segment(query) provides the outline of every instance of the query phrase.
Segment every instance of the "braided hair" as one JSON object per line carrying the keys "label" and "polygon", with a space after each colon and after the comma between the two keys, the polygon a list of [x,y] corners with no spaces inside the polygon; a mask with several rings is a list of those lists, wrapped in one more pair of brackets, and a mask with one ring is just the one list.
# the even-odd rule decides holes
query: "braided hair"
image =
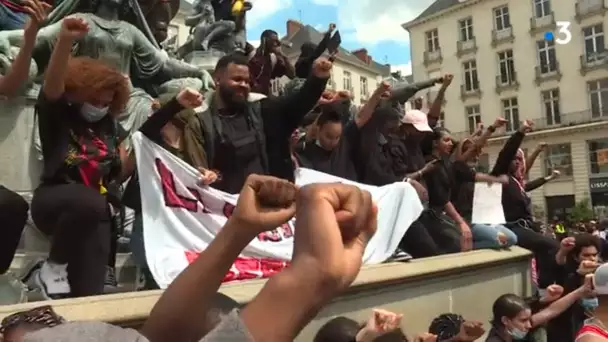
{"label": "braided hair", "polygon": [[444,313],[435,318],[431,323],[429,327],[428,332],[437,336],[437,340],[441,341],[449,339],[456,337],[459,333],[462,325],[465,321],[461,315],[450,313]]}

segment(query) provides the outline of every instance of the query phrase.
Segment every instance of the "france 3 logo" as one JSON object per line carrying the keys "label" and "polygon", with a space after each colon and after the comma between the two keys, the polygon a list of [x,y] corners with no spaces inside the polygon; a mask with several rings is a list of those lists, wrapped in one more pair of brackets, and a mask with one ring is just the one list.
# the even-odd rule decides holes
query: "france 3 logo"
{"label": "france 3 logo", "polygon": [[544,34],[545,40],[549,41],[553,41],[559,45],[564,45],[570,42],[572,38],[572,34],[570,30],[571,23],[566,21],[557,21],[556,24],[556,33],[549,31]]}

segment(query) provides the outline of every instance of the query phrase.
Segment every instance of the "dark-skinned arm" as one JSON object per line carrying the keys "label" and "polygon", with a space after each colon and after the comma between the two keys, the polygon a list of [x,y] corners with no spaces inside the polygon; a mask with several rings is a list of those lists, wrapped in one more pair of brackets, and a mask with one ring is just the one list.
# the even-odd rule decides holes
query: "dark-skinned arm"
{"label": "dark-skinned arm", "polygon": [[235,259],[254,237],[246,236],[239,232],[239,228],[229,220],[225,226],[220,230],[215,238],[207,248],[201,252],[199,257],[182,272],[170,285],[164,292],[153,308],[141,331],[151,342],[178,341],[192,341],[199,340],[201,336],[191,336],[199,327],[206,314],[212,299]]}
{"label": "dark-skinned arm", "polygon": [[269,120],[276,121],[280,121],[280,129],[289,135],[298,127],[304,116],[312,110],[316,106],[318,101],[326,87],[328,79],[319,78],[311,74],[300,89],[294,93],[278,97],[270,97],[261,101],[263,115],[269,116]]}
{"label": "dark-skinned arm", "polygon": [[499,153],[498,157],[494,166],[494,167],[490,173],[491,175],[496,176],[503,174],[507,174],[512,161],[514,158],[525,136],[525,134],[521,129],[511,135]]}
{"label": "dark-skinned arm", "polygon": [[427,114],[428,122],[431,127],[435,127],[440,119],[441,110],[445,97],[445,93],[450,84],[451,83],[445,83],[445,77],[444,82],[441,87],[430,108]]}

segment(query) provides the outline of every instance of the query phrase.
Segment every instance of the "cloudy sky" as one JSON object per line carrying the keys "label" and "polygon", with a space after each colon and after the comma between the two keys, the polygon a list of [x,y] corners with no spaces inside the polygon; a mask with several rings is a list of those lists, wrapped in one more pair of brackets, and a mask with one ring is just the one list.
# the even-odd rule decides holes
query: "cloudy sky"
{"label": "cloudy sky", "polygon": [[[321,31],[325,30],[330,22],[336,23],[341,33],[343,42],[342,46],[349,50],[365,47],[377,62],[391,64],[395,70],[401,70],[404,75],[410,74],[411,70],[408,33],[399,25],[414,18],[435,0],[368,0],[252,0],[253,8],[248,14],[248,39],[252,42],[259,41],[260,33],[265,29],[273,29],[283,36],[286,31],[286,21],[291,18],[313,26]],[[382,6],[377,5],[382,2]]]}

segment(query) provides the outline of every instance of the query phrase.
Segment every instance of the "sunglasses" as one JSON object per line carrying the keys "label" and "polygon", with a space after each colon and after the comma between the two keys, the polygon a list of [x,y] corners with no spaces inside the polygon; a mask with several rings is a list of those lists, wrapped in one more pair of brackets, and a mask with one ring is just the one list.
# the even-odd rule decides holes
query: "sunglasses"
{"label": "sunglasses", "polygon": [[64,323],[67,321],[55,312],[50,305],[38,307],[27,311],[18,312],[8,316],[3,319],[0,324],[0,334],[4,334],[8,330],[16,327],[22,324],[40,324],[50,328]]}

